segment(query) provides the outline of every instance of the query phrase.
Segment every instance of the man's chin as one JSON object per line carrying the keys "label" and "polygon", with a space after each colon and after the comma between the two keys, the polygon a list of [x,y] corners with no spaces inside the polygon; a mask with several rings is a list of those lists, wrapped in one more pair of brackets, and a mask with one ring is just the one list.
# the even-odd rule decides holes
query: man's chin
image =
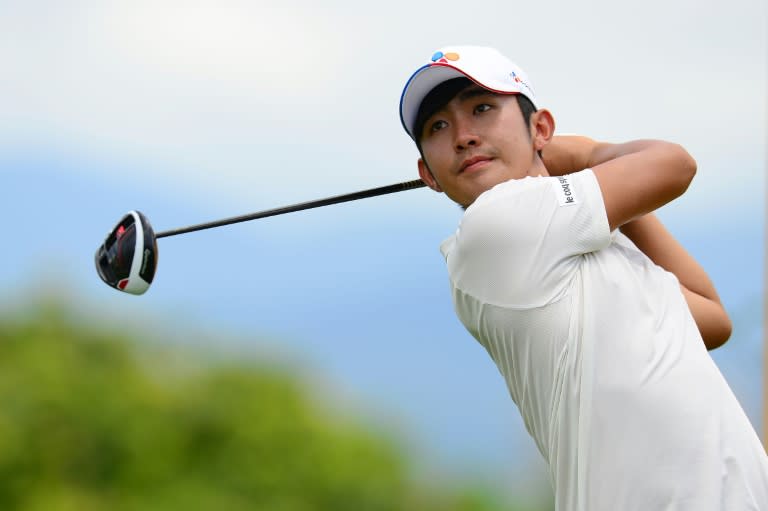
{"label": "man's chin", "polygon": [[509,175],[504,175],[497,173],[485,172],[483,173],[479,173],[471,177],[472,181],[472,187],[476,192],[476,196],[489,190],[497,185],[512,179]]}

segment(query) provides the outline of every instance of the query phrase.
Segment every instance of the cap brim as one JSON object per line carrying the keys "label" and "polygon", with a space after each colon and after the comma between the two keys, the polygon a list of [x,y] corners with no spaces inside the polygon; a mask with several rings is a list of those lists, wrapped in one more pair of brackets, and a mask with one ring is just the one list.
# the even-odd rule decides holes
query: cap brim
{"label": "cap brim", "polygon": [[442,64],[430,64],[424,66],[416,71],[411,77],[404,88],[400,103],[400,111],[401,123],[408,134],[415,140],[414,134],[412,131],[420,105],[424,99],[434,88],[442,83],[451,79],[461,77],[472,78],[459,70],[451,66]]}

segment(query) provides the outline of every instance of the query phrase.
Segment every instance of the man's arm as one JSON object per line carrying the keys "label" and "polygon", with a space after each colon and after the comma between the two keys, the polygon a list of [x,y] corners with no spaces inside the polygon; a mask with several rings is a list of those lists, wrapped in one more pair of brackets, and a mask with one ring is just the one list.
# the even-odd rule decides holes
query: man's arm
{"label": "man's arm", "polygon": [[[683,293],[707,348],[714,349],[727,341],[731,332],[731,322],[711,281],[704,270],[651,212],[684,192],[694,172],[695,162],[687,162],[685,155],[673,154],[680,150],[656,141],[640,141],[623,144],[610,144],[597,142],[586,137],[572,136],[553,137],[553,141],[543,151],[545,166],[552,175],[566,174],[588,168],[601,168],[598,178],[604,198],[611,228],[621,225],[621,231],[656,264],[677,276]],[[611,205],[626,199],[630,203],[612,213],[609,209],[609,196]],[[606,174],[615,170],[618,177],[626,177],[626,182],[622,184],[621,179],[609,179]],[[661,195],[656,200],[647,197],[655,191]],[[642,159],[648,150],[653,152],[645,163]],[[672,176],[661,176],[660,172],[669,172]],[[640,182],[643,178],[648,180],[645,186]],[[660,165],[657,169],[642,167]],[[634,155],[630,161],[624,157]],[[615,160],[617,165],[608,165]]]}
{"label": "man's arm", "polygon": [[603,143],[581,136],[560,136],[554,138],[543,150],[543,160],[550,175],[561,175],[588,168],[592,169],[598,181],[602,193],[610,228],[612,230],[655,210],[683,194],[696,173],[696,162],[680,145],[656,140],[641,140],[618,144]]}

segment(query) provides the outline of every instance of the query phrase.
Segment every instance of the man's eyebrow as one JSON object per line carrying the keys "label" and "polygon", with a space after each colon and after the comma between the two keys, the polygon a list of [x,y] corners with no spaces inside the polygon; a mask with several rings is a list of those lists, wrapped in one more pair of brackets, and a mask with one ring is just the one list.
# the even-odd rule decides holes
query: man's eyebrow
{"label": "man's eyebrow", "polygon": [[479,86],[475,85],[464,90],[457,95],[457,99],[461,102],[466,101],[479,96],[492,95],[492,93],[486,89]]}
{"label": "man's eyebrow", "polygon": [[[467,101],[480,96],[493,96],[497,94],[476,84],[472,85],[469,85],[454,96],[454,100],[461,102]],[[423,117],[422,129],[425,127],[427,122],[434,116],[446,111],[447,103],[445,103],[440,107],[434,109],[430,114]]]}

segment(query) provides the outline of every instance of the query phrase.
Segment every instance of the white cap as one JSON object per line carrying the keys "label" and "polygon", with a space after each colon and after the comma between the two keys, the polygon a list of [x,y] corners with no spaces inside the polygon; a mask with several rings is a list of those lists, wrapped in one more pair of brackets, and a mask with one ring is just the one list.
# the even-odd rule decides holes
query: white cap
{"label": "white cap", "polygon": [[414,125],[422,101],[435,87],[446,81],[459,77],[466,77],[489,91],[504,94],[521,94],[527,97],[537,109],[535,95],[526,73],[519,67],[493,48],[472,46],[451,46],[442,48],[432,54],[429,62],[417,70],[410,78],[404,87],[400,102],[400,115],[403,126],[411,138],[415,140]]}

